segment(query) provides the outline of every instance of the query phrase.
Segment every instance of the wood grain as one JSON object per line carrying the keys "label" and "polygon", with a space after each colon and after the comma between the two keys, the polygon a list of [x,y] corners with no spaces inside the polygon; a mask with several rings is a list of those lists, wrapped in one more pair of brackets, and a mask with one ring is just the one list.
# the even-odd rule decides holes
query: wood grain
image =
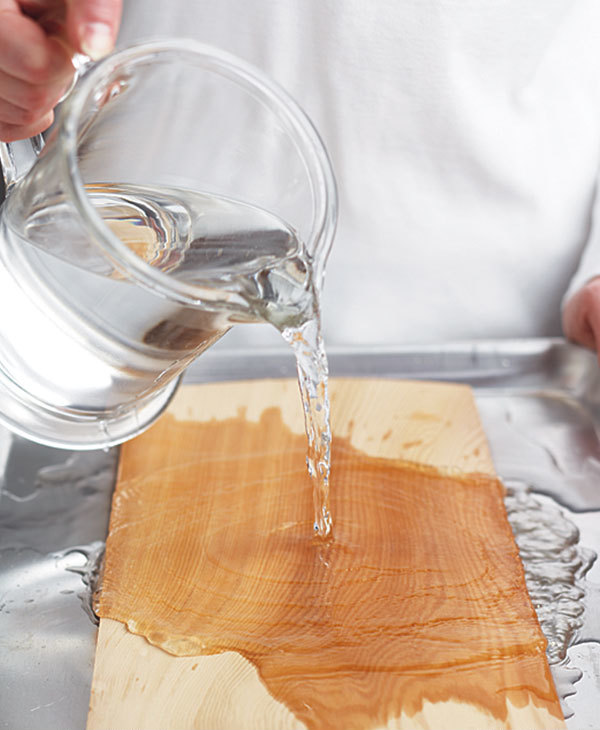
{"label": "wood grain", "polygon": [[[124,624],[105,615],[101,619],[87,730],[161,730],[195,728],[302,728],[306,727],[383,728],[564,728],[543,654],[514,655],[506,649],[502,665],[490,661],[477,669],[475,683],[459,666],[435,673],[428,678],[429,695],[409,703],[412,690],[407,684],[396,702],[384,701],[395,710],[376,722],[364,718],[340,725],[329,719],[320,725],[299,719],[301,712],[290,712],[289,704],[275,698],[266,667],[231,650],[211,655],[172,656],[125,629]],[[377,469],[386,460],[404,459],[437,467],[458,475],[450,485],[467,489],[464,503],[453,513],[451,506],[436,510],[437,524],[418,524],[415,535],[421,531],[429,539],[444,519],[457,521],[487,482],[479,479],[464,485],[458,471],[493,475],[493,465],[471,392],[467,387],[434,383],[347,379],[334,381],[331,386],[334,436],[356,460],[354,449],[376,459]],[[296,383],[291,381],[250,382],[186,387],[177,395],[165,422],[124,448],[115,500],[134,494],[144,515],[144,497],[151,498],[152,476],[168,468],[174,486],[185,474],[201,472],[210,452],[214,468],[216,443],[205,453],[198,442],[198,463],[183,464],[189,457],[184,442],[192,424],[205,424],[201,440],[224,424],[252,424],[255,429],[266,429],[265,409],[277,408],[275,431],[303,435],[303,423]],[[509,578],[519,591],[514,600],[521,603],[521,617],[528,617],[521,566],[506,562],[516,573]],[[487,690],[504,698],[500,718],[496,706],[477,701],[477,693],[488,681],[496,683]],[[539,677],[543,693],[509,692],[520,679],[522,685],[536,686],[531,677]],[[246,442],[237,436],[221,446],[222,456],[231,455]],[[428,471],[420,484],[420,500],[435,486]],[[127,528],[114,511],[111,534]],[[174,488],[162,493],[160,511],[169,512],[168,499]],[[383,701],[396,684],[378,685]],[[106,562],[122,560],[124,555],[111,555],[109,538]],[[252,510],[257,496],[239,508],[242,512]],[[497,634],[500,648],[511,639],[504,634]],[[494,494],[483,509],[487,513],[494,509]],[[267,580],[274,568],[262,562]],[[345,542],[344,521],[340,522],[340,539]],[[416,510],[422,523],[429,512]],[[184,429],[168,441],[178,424]],[[440,687],[437,694],[431,688],[436,681]],[[232,513],[233,525],[240,519]],[[391,640],[394,624],[389,624]],[[454,528],[446,536],[451,540]]]}
{"label": "wood grain", "polygon": [[[92,700],[87,730],[246,730],[305,730],[306,726],[297,720],[283,704],[276,701],[265,689],[254,666],[238,654],[230,652],[215,656],[175,657],[151,645],[143,638],[130,633],[121,622],[102,618],[99,631]],[[389,719],[382,729],[390,730],[559,730],[567,726],[548,710],[533,703],[516,707],[508,699],[506,719],[501,720],[477,706],[452,700],[433,703],[425,700],[419,713]]]}

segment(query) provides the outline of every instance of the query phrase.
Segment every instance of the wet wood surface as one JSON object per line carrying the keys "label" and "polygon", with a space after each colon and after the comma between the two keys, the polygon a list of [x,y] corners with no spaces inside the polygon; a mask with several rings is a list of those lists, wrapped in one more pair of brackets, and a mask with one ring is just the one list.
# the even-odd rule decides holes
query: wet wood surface
{"label": "wet wood surface", "polygon": [[123,447],[110,530],[88,730],[158,730],[204,728],[346,728],[564,728],[543,648],[544,642],[525,589],[522,571],[503,508],[502,493],[470,389],[465,386],[423,382],[341,379],[331,383],[333,432],[332,483],[333,543],[324,544],[311,538],[311,493],[304,466],[305,438],[297,384],[289,379],[183,387],[167,413],[150,431]]}

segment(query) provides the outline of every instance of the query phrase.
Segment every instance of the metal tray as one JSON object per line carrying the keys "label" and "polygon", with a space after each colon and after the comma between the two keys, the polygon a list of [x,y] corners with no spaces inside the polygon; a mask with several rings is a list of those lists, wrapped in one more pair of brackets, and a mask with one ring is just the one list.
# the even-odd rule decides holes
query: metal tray
{"label": "metal tray", "polygon": [[[66,452],[33,444],[0,429],[0,728],[16,730],[81,730],[85,728],[97,630],[89,611],[89,571],[105,540],[118,451]],[[594,356],[559,339],[477,342],[418,348],[374,349],[330,349],[330,375],[430,379],[467,383],[473,386],[498,473],[502,478],[527,483],[541,499],[559,503],[566,517],[579,528],[579,543],[591,551],[600,552],[600,371]],[[568,702],[569,730],[585,730],[599,727],[596,707],[600,707],[600,563],[593,565],[590,551],[586,579],[581,582],[586,594],[583,621],[579,617],[566,661],[568,678],[580,677]],[[294,377],[296,365],[286,348],[266,351],[226,350],[226,341],[201,357],[186,374],[187,382],[207,382],[266,377]]]}

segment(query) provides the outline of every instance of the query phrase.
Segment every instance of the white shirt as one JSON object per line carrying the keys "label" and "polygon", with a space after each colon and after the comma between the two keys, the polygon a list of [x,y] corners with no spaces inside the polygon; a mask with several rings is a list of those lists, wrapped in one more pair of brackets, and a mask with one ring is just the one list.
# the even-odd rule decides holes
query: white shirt
{"label": "white shirt", "polygon": [[[328,264],[322,306],[327,344],[411,344],[473,338],[542,336],[560,334],[560,302],[571,282],[573,289],[600,271],[600,231],[592,219],[600,158],[600,2],[596,0],[286,0],[170,0],[126,0],[120,45],[151,37],[192,37],[228,50],[265,70],[301,104],[319,131],[331,156],[340,194],[339,227]],[[276,337],[247,331],[237,337],[274,342]]]}

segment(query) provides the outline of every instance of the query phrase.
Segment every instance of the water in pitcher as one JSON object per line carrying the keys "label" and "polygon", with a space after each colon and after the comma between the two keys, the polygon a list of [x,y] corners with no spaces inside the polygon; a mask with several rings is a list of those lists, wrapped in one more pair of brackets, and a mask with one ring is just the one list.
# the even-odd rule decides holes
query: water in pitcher
{"label": "water in pitcher", "polygon": [[329,406],[327,394],[327,363],[321,336],[318,296],[312,275],[311,260],[294,231],[278,217],[259,208],[224,197],[178,189],[102,184],[87,186],[87,196],[106,225],[133,252],[153,268],[195,289],[197,305],[174,302],[120,274],[74,219],[64,198],[47,201],[29,216],[22,237],[2,221],[0,235],[5,239],[0,262],[0,304],[3,312],[18,312],[7,341],[0,344],[8,371],[13,362],[23,384],[41,400],[78,411],[97,412],[130,402],[141,392],[151,394],[225,333],[234,323],[265,321],[275,326],[292,347],[296,357],[308,439],[307,466],[313,482],[316,532],[323,537],[330,533],[331,521],[328,504],[330,443]]}

